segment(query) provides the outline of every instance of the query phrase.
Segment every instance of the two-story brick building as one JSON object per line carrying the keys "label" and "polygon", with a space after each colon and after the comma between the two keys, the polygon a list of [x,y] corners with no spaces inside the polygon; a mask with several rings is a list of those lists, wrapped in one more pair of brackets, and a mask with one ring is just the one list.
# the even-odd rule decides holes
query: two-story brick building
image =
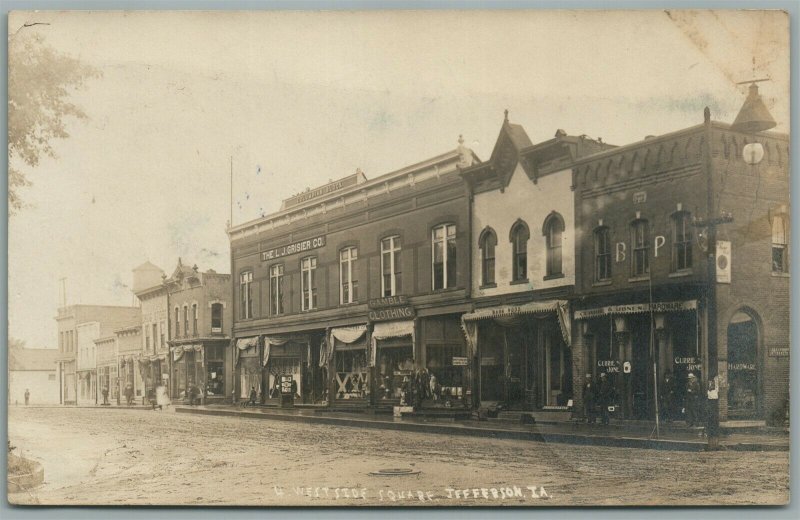
{"label": "two-story brick building", "polygon": [[[574,171],[577,236],[577,262],[575,326],[573,332],[575,376],[606,372],[615,384],[622,415],[627,418],[654,418],[658,387],[669,370],[676,381],[672,402],[658,402],[676,417],[683,410],[687,375],[692,372],[704,382],[718,372],[722,383],[719,402],[721,418],[766,418],[783,414],[788,396],[789,314],[788,244],[789,230],[789,141],[786,135],[769,132],[746,132],[712,120],[707,110],[703,124],[578,159]],[[717,367],[709,367],[709,332],[716,332]],[[716,222],[716,250],[708,240],[713,231],[706,224]],[[708,278],[715,271],[716,281]]]}
{"label": "two-story brick building", "polygon": [[[231,340],[230,331],[232,325],[231,302],[231,275],[218,273],[210,269],[202,273],[197,266],[189,267],[178,258],[178,263],[171,276],[164,280],[170,309],[169,333],[170,364],[170,390],[172,399],[186,399],[192,388],[196,387],[203,401],[220,401],[230,398],[232,383],[230,367],[232,363],[232,349],[228,348]],[[162,329],[160,315],[155,307],[153,317],[149,325],[159,343]],[[161,360],[156,347],[155,360]]]}
{"label": "two-story brick building", "polygon": [[399,404],[404,382],[423,370],[427,381],[433,375],[439,384],[436,402],[456,406],[469,400],[468,367],[458,361],[466,356],[465,342],[459,326],[461,314],[471,309],[468,301],[470,249],[468,198],[457,168],[470,166],[476,157],[461,144],[457,149],[370,180],[360,172],[285,200],[280,211],[229,229],[234,281],[234,335],[236,339],[238,396],[245,397],[254,386],[264,402],[275,401],[279,396],[277,385],[281,376],[292,375],[296,402],[363,407]]}
{"label": "two-story brick building", "polygon": [[142,386],[145,397],[155,391],[155,387],[162,383],[169,389],[170,375],[168,358],[169,354],[168,342],[171,338],[169,323],[169,297],[167,284],[165,284],[166,275],[161,269],[148,261],[133,270],[133,291],[140,303],[142,320],[141,325],[142,334],[141,355],[138,359],[142,376]]}

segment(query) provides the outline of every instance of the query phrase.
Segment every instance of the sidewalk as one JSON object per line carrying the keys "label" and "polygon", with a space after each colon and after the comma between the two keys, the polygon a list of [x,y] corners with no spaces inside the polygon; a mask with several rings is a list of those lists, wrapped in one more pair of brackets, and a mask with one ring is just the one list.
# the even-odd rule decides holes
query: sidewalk
{"label": "sidewalk", "polygon": [[[527,425],[498,421],[457,420],[439,421],[432,419],[410,418],[396,418],[390,415],[375,415],[360,413],[332,412],[309,409],[285,409],[262,407],[244,409],[229,405],[188,406],[176,405],[175,412],[263,419],[367,428],[442,434],[576,444],[583,445],[688,451],[704,451],[707,441],[702,435],[702,428],[692,429],[676,427],[662,429],[657,440],[649,428],[618,423],[607,426],[578,423],[535,424]],[[747,451],[789,451],[789,434],[784,432],[736,432],[729,429],[720,437],[720,443],[726,450]]]}

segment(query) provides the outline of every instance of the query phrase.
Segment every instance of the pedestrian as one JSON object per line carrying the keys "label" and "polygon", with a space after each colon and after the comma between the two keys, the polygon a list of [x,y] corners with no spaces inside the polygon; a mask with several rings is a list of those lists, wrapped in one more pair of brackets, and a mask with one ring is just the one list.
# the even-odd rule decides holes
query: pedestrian
{"label": "pedestrian", "polygon": [[103,401],[103,405],[107,405],[106,406],[110,404],[108,400],[109,392],[108,386],[104,386],[102,390]]}
{"label": "pedestrian", "polygon": [[129,407],[133,404],[133,397],[134,391],[133,386],[131,383],[127,383],[125,388],[125,392],[126,402]]}
{"label": "pedestrian", "polygon": [[614,390],[606,373],[601,373],[600,378],[600,382],[598,390],[598,403],[600,407],[601,419],[601,424],[606,425],[610,423],[609,409],[614,400]]}
{"label": "pedestrian", "polygon": [[594,382],[590,373],[585,374],[585,381],[583,387],[583,395],[584,411],[586,418],[587,424],[594,424],[596,421],[596,390]]}
{"label": "pedestrian", "polygon": [[441,388],[440,387],[436,377],[433,373],[430,376],[429,385],[431,398],[435,401],[439,400]]}
{"label": "pedestrian", "polygon": [[689,427],[693,427],[701,422],[700,419],[700,412],[699,408],[701,404],[700,397],[701,387],[696,377],[693,373],[689,373],[688,378],[686,392],[686,402],[685,406],[686,412],[686,422]]}
{"label": "pedestrian", "polygon": [[30,396],[30,392],[29,389],[26,388],[26,390],[24,394],[24,399],[26,407],[28,405],[29,405]]}
{"label": "pedestrian", "polygon": [[257,403],[257,392],[254,385],[251,388],[249,395],[249,400],[246,404],[246,405],[255,406]]}
{"label": "pedestrian", "polygon": [[719,423],[719,410],[718,401],[719,397],[718,378],[716,377],[708,381],[706,401],[706,434],[708,441],[708,450],[715,450],[719,449],[719,433],[718,429]]}
{"label": "pedestrian", "polygon": [[675,404],[676,392],[675,383],[672,377],[671,371],[667,370],[664,375],[664,378],[661,385],[659,397],[660,407],[660,415],[663,420],[668,423],[672,422],[674,416],[673,412]]}

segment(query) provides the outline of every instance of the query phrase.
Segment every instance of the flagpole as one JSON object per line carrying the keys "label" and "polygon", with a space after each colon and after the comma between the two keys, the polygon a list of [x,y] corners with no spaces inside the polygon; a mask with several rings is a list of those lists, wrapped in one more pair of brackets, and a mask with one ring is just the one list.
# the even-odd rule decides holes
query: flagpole
{"label": "flagpole", "polygon": [[230,222],[230,227],[233,228],[233,159],[231,154],[230,159]]}

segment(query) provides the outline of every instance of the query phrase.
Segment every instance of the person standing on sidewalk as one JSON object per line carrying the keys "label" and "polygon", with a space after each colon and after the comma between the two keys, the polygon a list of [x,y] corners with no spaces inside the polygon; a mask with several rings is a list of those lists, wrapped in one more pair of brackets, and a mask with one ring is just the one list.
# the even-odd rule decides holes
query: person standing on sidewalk
{"label": "person standing on sidewalk", "polygon": [[659,397],[660,403],[660,409],[659,409],[662,420],[668,423],[672,421],[674,416],[673,412],[675,404],[676,390],[674,379],[672,377],[671,371],[667,370],[664,375],[664,378],[661,384]]}
{"label": "person standing on sidewalk", "polygon": [[600,379],[600,383],[598,391],[598,399],[601,415],[601,424],[606,425],[610,424],[609,408],[612,404],[614,396],[614,390],[606,373],[601,373]]}
{"label": "person standing on sidewalk", "polygon": [[689,373],[686,392],[686,422],[689,427],[693,427],[700,422],[700,412],[699,408],[701,404],[700,397],[701,389],[696,377],[693,373]]}
{"label": "person standing on sidewalk", "polygon": [[106,406],[110,404],[108,400],[109,390],[107,386],[104,386],[102,390],[103,401],[102,405]]}
{"label": "person standing on sidewalk", "polygon": [[24,401],[26,406],[29,405],[30,396],[30,392],[29,389],[26,388],[26,390],[24,394]]}
{"label": "person standing on sidewalk", "polygon": [[587,424],[594,424],[596,421],[596,386],[590,373],[585,374],[585,381],[583,387],[583,397],[584,411],[586,418]]}

